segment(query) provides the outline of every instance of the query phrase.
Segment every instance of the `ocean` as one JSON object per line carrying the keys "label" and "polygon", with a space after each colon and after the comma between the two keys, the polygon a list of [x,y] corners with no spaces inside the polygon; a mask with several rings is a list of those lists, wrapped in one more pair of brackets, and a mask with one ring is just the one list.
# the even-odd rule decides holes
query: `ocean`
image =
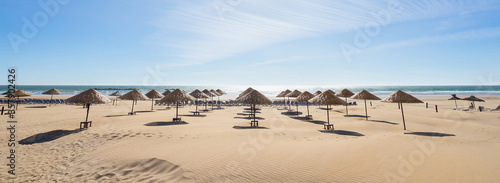
{"label": "ocean", "polygon": [[[41,95],[45,91],[55,88],[65,95],[74,95],[86,90],[93,88],[105,95],[108,95],[116,91],[119,91],[123,94],[135,88],[146,94],[150,89],[155,89],[161,93],[162,93],[167,89],[174,89],[178,88],[190,92],[196,89],[220,89],[228,93],[220,98],[223,99],[235,99],[239,94],[249,86],[146,86],[138,85],[134,86],[98,85],[95,86],[89,85],[17,85],[16,88],[27,92],[34,96]],[[456,94],[459,96],[467,96],[474,95],[478,96],[491,95],[500,95],[500,85],[496,85],[492,86],[488,85],[477,85],[475,86],[386,86],[346,87],[350,90],[355,93],[364,89],[382,98],[387,96],[397,90],[401,90],[406,92],[415,96],[449,96],[452,94]],[[270,98],[273,98],[282,91],[288,89],[292,90],[307,91],[313,93],[317,91],[323,91],[330,89],[336,92],[344,88],[338,87],[309,87],[305,86],[301,87],[287,86],[250,86],[259,91]],[[3,85],[1,91],[7,91],[7,86]]]}

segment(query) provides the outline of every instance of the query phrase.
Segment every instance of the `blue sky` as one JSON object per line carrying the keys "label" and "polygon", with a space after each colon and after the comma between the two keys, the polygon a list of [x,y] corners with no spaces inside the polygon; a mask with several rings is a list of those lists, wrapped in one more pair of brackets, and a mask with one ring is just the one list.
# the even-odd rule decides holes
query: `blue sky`
{"label": "blue sky", "polygon": [[[4,0],[0,2],[0,44],[2,67],[15,66],[18,70],[18,84],[65,85],[229,85],[252,86],[258,85],[313,86],[414,85],[500,85],[500,1],[431,1],[391,0],[383,1],[365,0],[353,1],[331,0],[208,0],[204,1],[160,0],[145,1],[133,0],[91,0],[87,1],[53,0],[27,1]],[[7,76],[6,67],[0,73]]]}

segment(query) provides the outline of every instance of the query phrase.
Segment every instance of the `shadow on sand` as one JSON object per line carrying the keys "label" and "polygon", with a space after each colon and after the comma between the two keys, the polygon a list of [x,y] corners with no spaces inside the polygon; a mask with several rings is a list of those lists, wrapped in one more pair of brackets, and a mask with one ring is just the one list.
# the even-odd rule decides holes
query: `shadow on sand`
{"label": "shadow on sand", "polygon": [[[248,117],[234,117],[234,119],[246,119],[251,120],[249,119],[254,119],[254,117],[250,117],[246,116]],[[266,119],[261,117],[256,116],[255,119],[262,120]]]}
{"label": "shadow on sand", "polygon": [[453,136],[457,136],[453,134],[440,133],[438,132],[407,132],[403,134],[416,135],[421,136],[438,137],[442,137]]}
{"label": "shadow on sand", "polygon": [[142,113],[155,112],[155,111],[148,110],[146,111],[134,111],[137,113]]}
{"label": "shadow on sand", "polygon": [[126,116],[130,116],[125,114],[123,115],[108,115],[104,117],[117,117]]}
{"label": "shadow on sand", "polygon": [[368,121],[380,123],[384,123],[394,125],[398,125],[399,123],[392,122],[381,120],[368,120]]}
{"label": "shadow on sand", "polygon": [[233,126],[234,129],[270,129],[266,127],[260,127],[262,126],[257,127],[249,126]]}
{"label": "shadow on sand", "polygon": [[76,129],[74,130],[55,130],[43,133],[36,134],[27,138],[23,139],[19,141],[19,144],[24,145],[29,145],[38,143],[42,143],[52,141],[70,134],[77,133],[82,131],[85,129]]}
{"label": "shadow on sand", "polygon": [[[366,118],[366,116],[364,115],[344,115],[344,117],[353,117]],[[369,115],[368,117],[370,117]]]}
{"label": "shadow on sand", "polygon": [[198,115],[191,115],[187,114],[185,115],[178,115],[180,116],[193,117],[205,117],[208,116],[203,114],[202,116],[202,114]]}
{"label": "shadow on sand", "polygon": [[317,130],[323,133],[331,133],[339,135],[354,136],[364,136],[363,134],[356,132],[351,131],[339,130]]}
{"label": "shadow on sand", "polygon": [[283,112],[280,114],[285,115],[289,115],[294,116],[301,115],[304,113],[300,112],[293,111],[291,112]]}
{"label": "shadow on sand", "polygon": [[190,124],[184,121],[172,122],[167,122],[161,121],[163,122],[153,122],[145,124],[143,125],[146,126],[164,126],[177,125],[181,125]]}
{"label": "shadow on sand", "polygon": [[47,106],[27,106],[24,108],[47,108]]}

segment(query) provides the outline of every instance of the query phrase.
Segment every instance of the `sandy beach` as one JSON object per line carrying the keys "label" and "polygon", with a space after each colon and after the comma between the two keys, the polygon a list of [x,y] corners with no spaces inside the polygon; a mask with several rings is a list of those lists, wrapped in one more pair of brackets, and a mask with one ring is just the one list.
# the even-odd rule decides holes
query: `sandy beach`
{"label": "sandy beach", "polygon": [[[151,101],[139,101],[136,107],[137,115],[128,116],[132,101],[119,101],[117,107],[109,104],[91,106],[89,120],[93,121],[92,127],[79,131],[79,122],[84,120],[86,109],[76,105],[21,105],[18,111],[17,135],[16,140],[25,140],[28,144],[16,144],[16,180],[7,173],[7,166],[1,166],[0,182],[499,182],[500,176],[494,171],[500,168],[500,160],[497,156],[500,151],[500,136],[499,111],[453,111],[454,103],[445,97],[418,97],[431,106],[427,109],[424,104],[404,104],[407,131],[403,130],[401,112],[396,104],[373,101],[373,106],[368,105],[369,121],[365,121],[363,101],[357,101],[358,105],[349,107],[349,116],[345,116],[345,106],[334,106],[329,119],[334,123],[336,131],[323,131],[323,124],[326,120],[325,106],[309,106],[313,121],[304,120],[303,115],[289,114],[279,106],[262,106],[258,114],[260,128],[250,128],[249,119],[244,113],[246,106],[223,106],[224,109],[211,111],[194,117],[188,112],[194,110],[195,106],[186,106],[178,110],[183,122],[171,123],[175,114],[175,108],[167,110],[163,107],[157,107],[151,112]],[[476,105],[495,109],[500,103],[500,96],[479,96],[487,101]],[[1,143],[7,143],[8,133],[4,130],[0,136]],[[468,102],[458,101],[460,109],[467,107]],[[298,110],[305,113],[306,107],[300,105]],[[438,105],[439,112],[435,112],[434,105]],[[47,96],[35,96],[31,98],[43,98]],[[8,119],[4,114],[2,121]],[[56,96],[63,99],[68,96]]]}

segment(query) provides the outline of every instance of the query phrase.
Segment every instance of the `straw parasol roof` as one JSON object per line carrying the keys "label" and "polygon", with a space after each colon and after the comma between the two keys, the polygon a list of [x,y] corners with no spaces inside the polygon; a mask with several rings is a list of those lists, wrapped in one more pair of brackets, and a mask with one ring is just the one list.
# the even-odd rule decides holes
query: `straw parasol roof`
{"label": "straw parasol roof", "polygon": [[337,97],[350,97],[354,95],[354,93],[347,89],[344,89],[335,94]]}
{"label": "straw parasol roof", "polygon": [[[31,96],[30,94],[22,90],[15,89],[14,92],[14,97],[22,97]],[[2,93],[2,95],[7,95],[9,94],[8,90],[7,92]]]}
{"label": "straw parasol roof", "polygon": [[166,90],[163,94],[162,92],[162,95],[166,96],[172,92],[170,90]]}
{"label": "straw parasol roof", "polygon": [[213,89],[211,89],[210,92],[218,96],[221,96],[222,94]]}
{"label": "straw parasol roof", "polygon": [[227,94],[225,92],[219,89],[215,90],[222,95]]}
{"label": "straw parasol roof", "polygon": [[209,96],[197,89],[190,93],[191,96],[195,98],[209,98]]}
{"label": "straw parasol roof", "polygon": [[119,97],[120,99],[127,100],[146,100],[150,99],[139,91],[140,90],[135,89]]}
{"label": "straw parasol roof", "polygon": [[364,100],[365,108],[365,117],[367,121],[368,119],[367,107],[366,100],[381,100],[380,98],[376,96],[365,90],[362,90],[355,95],[350,98],[353,99],[360,99]]}
{"label": "straw parasol roof", "polygon": [[238,99],[250,92],[254,90],[254,89],[250,87],[248,88],[241,93],[239,95],[236,99]]}
{"label": "straw parasol roof", "polygon": [[462,100],[470,101],[479,102],[486,102],[484,100],[477,98],[473,95],[469,96],[471,97],[463,98]]}
{"label": "straw parasol roof", "polygon": [[457,94],[450,94],[453,96],[449,99],[447,100],[463,100],[455,95]]}
{"label": "straw parasol roof", "polygon": [[316,95],[309,93],[311,92],[306,91],[304,92],[298,96],[295,100],[297,102],[306,102],[312,98],[316,97],[314,96]]}
{"label": "straw parasol roof", "polygon": [[58,95],[63,94],[56,89],[54,88],[52,89],[51,89],[42,93],[43,94],[54,95]]}
{"label": "straw parasol roof", "polygon": [[365,90],[363,90],[359,92],[358,93],[351,97],[351,99],[355,99],[372,100],[381,100],[380,98]]}
{"label": "straw parasol roof", "polygon": [[346,103],[346,102],[336,96],[334,92],[330,90],[328,90],[320,94],[309,100],[310,103],[324,105],[345,105]]}
{"label": "straw parasol roof", "polygon": [[115,91],[117,92],[114,92],[108,96],[122,96],[122,95],[119,91]]}
{"label": "straw parasol roof", "polygon": [[301,94],[303,93],[297,90],[293,90],[295,91],[289,93],[284,96],[287,97],[297,97]]}
{"label": "straw parasol roof", "polygon": [[202,91],[204,93],[210,97],[213,97],[218,96],[214,93],[213,93],[210,91],[206,89]]}
{"label": "straw parasol roof", "polygon": [[383,98],[382,102],[395,103],[423,103],[422,101],[409,94],[406,93],[400,90],[398,90],[384,99]]}
{"label": "straw parasol roof", "polygon": [[284,97],[288,94],[292,92],[293,91],[291,91],[287,89],[288,90],[283,91],[279,94],[275,97]]}
{"label": "straw parasol roof", "polygon": [[253,90],[251,91],[237,99],[237,102],[247,104],[272,104],[272,101],[268,98],[256,90]]}
{"label": "straw parasol roof", "polygon": [[155,90],[154,88],[153,90],[152,90],[146,94],[144,95],[147,96],[147,97],[152,99],[155,98],[162,98],[165,96]]}
{"label": "straw parasol roof", "polygon": [[318,95],[322,93],[323,92],[319,91],[317,91],[313,94]]}
{"label": "straw parasol roof", "polygon": [[179,89],[176,89],[166,96],[159,101],[159,103],[174,103],[178,102],[191,101],[196,100],[186,92]]}
{"label": "straw parasol roof", "polygon": [[411,95],[404,92],[400,90],[398,90],[381,101],[384,102],[394,103],[398,103],[402,104],[400,106],[402,114],[403,123],[404,127],[404,130],[406,130],[405,118],[404,117],[403,103],[423,103],[422,101],[416,98]]}
{"label": "straw parasol roof", "polygon": [[109,99],[94,89],[89,89],[74,96],[67,99],[66,100],[66,101],[71,103],[86,104],[104,104],[112,101],[109,100]]}

